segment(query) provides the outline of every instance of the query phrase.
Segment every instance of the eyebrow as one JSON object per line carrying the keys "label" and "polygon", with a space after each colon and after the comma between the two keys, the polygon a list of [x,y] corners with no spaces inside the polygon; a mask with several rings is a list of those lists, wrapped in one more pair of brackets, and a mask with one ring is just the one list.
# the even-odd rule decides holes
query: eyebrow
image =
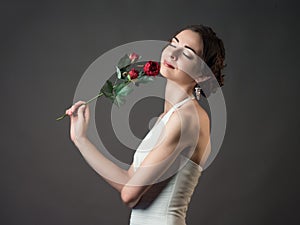
{"label": "eyebrow", "polygon": [[[197,55],[196,51],[192,48],[186,45],[183,47],[190,49],[191,50]],[[173,37],[173,39],[175,39],[179,44],[179,39],[177,37]]]}

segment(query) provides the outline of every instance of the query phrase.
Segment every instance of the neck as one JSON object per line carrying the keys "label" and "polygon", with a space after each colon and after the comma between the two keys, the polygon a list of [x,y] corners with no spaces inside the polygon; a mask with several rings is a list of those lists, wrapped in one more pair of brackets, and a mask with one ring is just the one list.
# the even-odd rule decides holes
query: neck
{"label": "neck", "polygon": [[167,80],[165,91],[165,96],[164,111],[165,113],[169,111],[169,110],[173,105],[178,103],[189,97],[194,97],[193,94],[193,90],[191,86],[189,85],[183,86],[185,85],[179,85],[176,83],[170,80]]}

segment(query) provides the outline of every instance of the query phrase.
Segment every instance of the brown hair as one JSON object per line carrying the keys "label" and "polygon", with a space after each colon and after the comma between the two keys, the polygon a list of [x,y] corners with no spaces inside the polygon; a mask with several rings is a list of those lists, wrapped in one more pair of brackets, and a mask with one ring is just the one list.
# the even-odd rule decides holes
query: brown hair
{"label": "brown hair", "polygon": [[[175,37],[179,33],[184,30],[191,30],[198,33],[202,39],[204,47],[203,48],[203,52],[201,57],[210,68],[214,74],[218,82],[220,87],[224,86],[224,79],[225,75],[221,72],[227,65],[224,63],[225,59],[225,50],[223,42],[210,27],[202,25],[189,25],[176,32]],[[213,84],[214,82],[210,79],[200,84],[202,85],[209,85],[204,89],[209,91],[209,93],[204,94],[203,90],[201,90],[201,94],[205,97],[209,96],[211,92],[215,92],[217,88]]]}

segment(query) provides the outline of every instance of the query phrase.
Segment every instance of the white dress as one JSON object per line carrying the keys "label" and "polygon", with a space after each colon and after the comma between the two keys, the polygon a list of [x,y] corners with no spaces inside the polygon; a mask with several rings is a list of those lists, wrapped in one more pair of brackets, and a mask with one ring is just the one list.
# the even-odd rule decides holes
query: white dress
{"label": "white dress", "polygon": [[[130,225],[186,225],[185,218],[190,200],[202,171],[202,167],[191,160],[184,156],[180,155],[180,161],[184,163],[179,170],[167,179],[163,180],[158,183],[153,185],[142,197],[138,204],[132,209],[130,217]],[[154,126],[145,137],[134,154],[133,164],[135,170],[137,169],[147,155],[155,145],[164,125],[165,125],[173,112],[177,108],[194,97],[189,97],[174,105]]]}

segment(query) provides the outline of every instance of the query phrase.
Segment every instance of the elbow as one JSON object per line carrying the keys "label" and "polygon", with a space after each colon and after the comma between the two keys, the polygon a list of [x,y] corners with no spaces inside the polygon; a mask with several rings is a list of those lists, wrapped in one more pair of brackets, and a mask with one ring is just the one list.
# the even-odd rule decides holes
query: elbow
{"label": "elbow", "polygon": [[131,193],[130,193],[123,188],[123,190],[121,192],[121,198],[123,203],[130,208],[132,208],[137,204],[138,200],[138,198]]}

